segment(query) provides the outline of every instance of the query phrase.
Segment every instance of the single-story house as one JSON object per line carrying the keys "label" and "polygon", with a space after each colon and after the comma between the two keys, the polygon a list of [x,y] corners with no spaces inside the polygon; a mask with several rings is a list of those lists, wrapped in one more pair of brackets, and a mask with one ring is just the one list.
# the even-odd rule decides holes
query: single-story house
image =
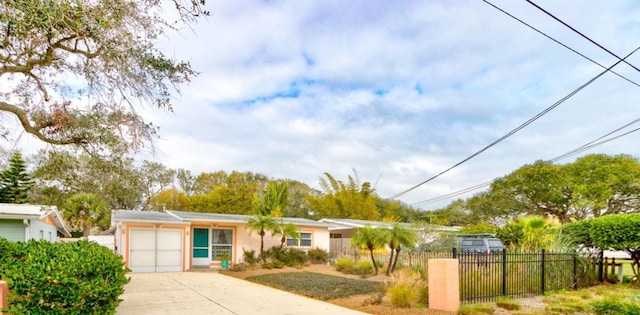
{"label": "single-story house", "polygon": [[[258,233],[250,231],[247,226],[248,215],[205,213],[165,210],[161,212],[125,210],[112,211],[112,222],[115,227],[116,252],[122,256],[127,267],[136,272],[184,271],[196,268],[217,268],[221,266],[221,256],[225,254],[230,257],[230,263],[239,263],[243,261],[243,250],[254,250],[257,256],[260,249],[260,237]],[[320,248],[329,251],[329,224],[303,218],[280,218],[284,224],[291,223],[298,228],[300,240],[288,239],[286,246],[303,249]],[[280,244],[280,238],[267,233],[264,238],[264,250]]]}
{"label": "single-story house", "polygon": [[[327,218],[319,220],[319,222],[329,224],[330,239],[330,252],[334,255],[339,255],[350,252],[354,249],[351,248],[351,238],[357,229],[367,226],[374,228],[382,227],[387,228],[391,228],[396,222],[375,221],[351,219],[338,219]],[[429,230],[424,232],[420,241],[421,242],[428,241],[424,239],[435,239],[436,233],[456,233],[460,231],[460,227],[456,227],[435,225],[430,225]],[[408,228],[415,229],[416,225],[409,223],[404,223],[398,223]]]}
{"label": "single-story house", "polygon": [[12,204],[0,203],[0,236],[12,241],[45,240],[53,242],[57,241],[59,237],[72,237],[60,213],[55,206],[20,204]]}

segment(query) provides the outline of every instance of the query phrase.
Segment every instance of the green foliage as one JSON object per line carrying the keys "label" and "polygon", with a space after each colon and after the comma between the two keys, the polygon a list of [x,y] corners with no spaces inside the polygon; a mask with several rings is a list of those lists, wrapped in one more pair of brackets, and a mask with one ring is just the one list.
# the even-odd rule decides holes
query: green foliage
{"label": "green foliage", "polygon": [[227,270],[234,272],[242,272],[247,270],[248,268],[246,263],[237,263],[239,264],[234,264],[230,266]]}
{"label": "green foliage", "polygon": [[320,178],[320,186],[325,194],[321,196],[309,196],[308,200],[313,210],[319,217],[330,218],[344,218],[370,220],[379,220],[379,215],[374,196],[374,191],[369,182],[365,182],[359,185],[357,175],[353,176],[349,175],[346,183],[335,179],[331,174],[325,173],[326,178]]}
{"label": "green foliage", "polygon": [[566,224],[562,226],[562,232],[573,244],[577,245],[581,245],[587,247],[592,247],[592,240],[590,235],[591,223],[592,221],[587,219]]}
{"label": "green foliage", "polygon": [[374,270],[374,267],[372,263],[368,261],[360,261],[355,265],[349,273],[358,275],[365,276],[373,274]]}
{"label": "green foliage", "polygon": [[393,306],[398,307],[407,308],[412,306],[416,300],[416,292],[411,284],[407,283],[400,283],[391,286],[388,290],[387,295],[388,293],[390,301]]}
{"label": "green foliage", "polygon": [[395,270],[399,255],[402,248],[414,248],[417,237],[417,234],[415,230],[399,223],[394,223],[390,229],[381,229],[380,236],[383,241],[388,244],[391,250],[389,260],[386,271],[386,275],[389,276],[393,270]]}
{"label": "green foliage", "polygon": [[247,218],[247,225],[250,234],[256,232],[260,235],[261,239],[260,252],[260,256],[265,262],[264,243],[264,238],[267,232],[271,232],[273,236],[273,234],[280,229],[280,225],[278,221],[274,217],[267,215],[255,214],[257,215]]}
{"label": "green foliage", "polygon": [[289,291],[321,300],[326,300],[355,295],[366,294],[374,292],[378,290],[376,282],[358,279],[350,279],[322,274],[307,272],[293,272],[291,273],[271,274],[258,276],[248,277],[247,280]]}
{"label": "green foliage", "polygon": [[497,218],[504,220],[520,215],[554,216],[564,223],[591,217],[599,217],[604,215],[636,212],[640,205],[638,178],[640,178],[640,163],[637,159],[627,155],[607,156],[600,153],[583,157],[570,164],[556,165],[549,162],[538,161],[521,167],[515,171],[493,182],[489,191],[485,193],[481,193],[466,201],[466,208],[477,221],[488,221]]}
{"label": "green foliage", "polygon": [[462,305],[458,311],[458,315],[484,315],[495,314],[493,313],[497,310],[496,309],[495,305],[491,304],[475,304],[471,305]]}
{"label": "green foliage", "polygon": [[[22,130],[51,145],[68,145],[97,154],[117,154],[146,147],[156,139],[157,128],[144,120],[138,110],[145,105],[151,105],[164,110],[171,110],[173,95],[181,84],[189,81],[197,75],[188,62],[168,58],[160,51],[158,38],[169,31],[194,22],[199,16],[208,14],[203,8],[204,0],[172,1],[182,23],[178,23],[161,9],[166,8],[161,1],[86,1],[55,0],[51,1],[5,1],[0,7],[0,28],[2,35],[0,46],[0,77],[11,78],[13,84],[3,85],[0,111],[20,121]],[[12,132],[2,126],[0,133]],[[67,78],[74,78],[72,84]]]}
{"label": "green foliage", "polygon": [[326,264],[329,260],[329,252],[323,249],[319,248],[315,248],[308,250],[307,254],[310,262],[313,264]]}
{"label": "green foliage", "polygon": [[497,237],[501,239],[505,246],[524,251],[537,251],[541,249],[555,249],[556,242],[559,228],[558,222],[538,216],[528,216],[526,217],[519,217],[514,221],[510,221],[503,227],[498,230]]}
{"label": "green foliage", "polygon": [[469,225],[463,227],[459,232],[459,234],[495,234],[498,232],[499,228],[498,226],[488,223],[479,223],[475,224]]}
{"label": "green foliage", "polygon": [[1,172],[0,173],[0,203],[15,203],[20,204],[28,202],[29,192],[34,184],[33,177],[27,172],[25,163],[20,152],[15,152],[9,160],[9,167]]}
{"label": "green foliage", "polygon": [[258,263],[258,259],[255,255],[255,250],[245,250],[243,247],[243,261],[248,264],[250,265],[254,265]]}
{"label": "green foliage", "polygon": [[353,269],[355,265],[355,262],[351,259],[345,257],[341,257],[336,261],[335,265],[335,269],[340,272],[349,273],[351,269]]}
{"label": "green foliage", "polygon": [[283,262],[277,260],[264,262],[260,266],[265,269],[274,269],[272,268],[280,269],[284,267],[285,266]]}
{"label": "green foliage", "polygon": [[14,314],[114,314],[116,308],[120,302],[119,297],[124,291],[124,285],[129,281],[125,276],[127,271],[121,258],[104,247],[97,244],[84,241],[69,243],[55,243],[34,241],[13,243],[0,238],[0,277],[8,283],[12,293],[9,297],[9,313]]}
{"label": "green foliage", "polygon": [[611,298],[606,298],[602,300],[591,303],[591,309],[595,314],[600,315],[635,315],[640,314],[640,306],[639,302],[623,301],[619,299]]}
{"label": "green foliage", "polygon": [[262,198],[257,198],[254,202],[254,212],[259,213],[262,215],[272,215],[276,217],[282,217],[284,210],[288,203],[288,187],[286,181],[269,181]]}
{"label": "green foliage", "polygon": [[419,305],[424,306],[428,306],[429,304],[429,288],[425,281],[424,283],[421,284],[417,286],[416,291],[417,289],[416,296],[416,301]]}
{"label": "green foliage", "polygon": [[519,310],[523,307],[522,306],[519,302],[511,298],[503,297],[497,299],[496,304],[497,306],[507,310]]}
{"label": "green foliage", "polygon": [[[588,220],[588,223],[577,222],[564,225],[564,230],[578,238],[577,241],[581,241],[587,244],[591,244],[602,250],[623,250],[630,254],[634,268],[632,268],[635,276],[638,277],[638,266],[640,266],[640,232],[640,213],[635,213],[631,214],[623,214],[609,215]],[[587,229],[589,234],[587,239],[586,233]]]}
{"label": "green foliage", "polygon": [[385,241],[382,230],[378,228],[373,228],[368,225],[364,225],[366,226],[356,229],[356,230],[351,239],[351,245],[359,249],[365,248],[369,251],[371,262],[374,268],[375,274],[377,275],[379,271],[379,267],[375,260],[373,253],[375,249],[383,247]]}
{"label": "green foliage", "polygon": [[65,203],[62,213],[66,221],[75,229],[81,230],[85,237],[89,235],[92,227],[96,226],[104,230],[108,229],[110,225],[110,209],[105,201],[96,195],[87,193],[79,193],[71,196]]}

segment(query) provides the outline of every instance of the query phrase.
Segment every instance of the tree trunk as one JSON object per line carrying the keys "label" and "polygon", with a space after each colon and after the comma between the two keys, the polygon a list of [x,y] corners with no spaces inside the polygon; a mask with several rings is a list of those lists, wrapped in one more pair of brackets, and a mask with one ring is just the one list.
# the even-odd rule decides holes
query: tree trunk
{"label": "tree trunk", "polygon": [[261,239],[260,256],[265,263],[266,263],[266,259],[264,253],[264,238],[265,232],[263,228],[260,232]]}
{"label": "tree trunk", "polygon": [[395,257],[394,260],[393,265],[391,269],[392,272],[395,271],[397,261],[401,250],[400,246],[399,245],[396,249]]}
{"label": "tree trunk", "polygon": [[386,271],[386,275],[389,276],[390,276],[392,264],[394,256],[394,243],[392,240],[389,245],[391,250],[390,251],[390,255],[388,265]]}
{"label": "tree trunk", "polygon": [[375,272],[375,275],[378,275],[379,271],[379,269],[376,263],[373,253],[373,248],[369,248],[371,260],[373,264]]}

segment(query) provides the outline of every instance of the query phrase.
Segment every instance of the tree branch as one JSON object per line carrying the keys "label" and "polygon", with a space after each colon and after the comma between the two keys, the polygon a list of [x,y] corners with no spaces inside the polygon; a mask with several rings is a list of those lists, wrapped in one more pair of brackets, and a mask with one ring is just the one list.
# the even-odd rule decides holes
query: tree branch
{"label": "tree branch", "polygon": [[4,111],[12,113],[17,117],[26,132],[31,134],[35,136],[42,141],[52,144],[59,145],[78,144],[82,144],[82,139],[74,139],[58,140],[50,138],[46,136],[40,132],[41,128],[34,127],[29,120],[28,116],[26,111],[14,105],[7,103],[3,101],[0,101],[0,111]]}

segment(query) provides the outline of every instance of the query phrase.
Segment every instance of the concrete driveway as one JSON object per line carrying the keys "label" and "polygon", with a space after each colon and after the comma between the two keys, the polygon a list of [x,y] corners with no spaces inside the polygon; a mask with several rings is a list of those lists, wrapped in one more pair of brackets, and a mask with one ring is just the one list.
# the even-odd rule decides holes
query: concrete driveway
{"label": "concrete driveway", "polygon": [[283,291],[220,274],[216,272],[183,272],[181,273],[144,273],[130,274],[131,282],[125,286],[125,293],[121,296],[123,300],[117,310],[116,315],[161,314],[237,314],[241,315],[256,314],[290,314],[347,315],[366,314],[357,311]]}

